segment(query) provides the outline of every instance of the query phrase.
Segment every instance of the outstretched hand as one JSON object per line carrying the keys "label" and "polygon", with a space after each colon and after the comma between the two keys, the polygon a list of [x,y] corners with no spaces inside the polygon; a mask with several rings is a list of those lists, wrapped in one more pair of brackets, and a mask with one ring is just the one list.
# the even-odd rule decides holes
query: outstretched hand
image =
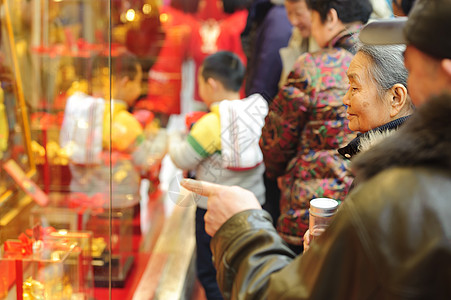
{"label": "outstretched hand", "polygon": [[210,236],[214,236],[218,229],[230,218],[234,215],[245,210],[256,209],[261,209],[261,206],[253,193],[243,188],[236,186],[225,186],[207,182],[188,179],[181,180],[181,185],[185,188],[200,195],[208,197],[207,208],[207,212],[204,217],[205,223],[205,230]]}

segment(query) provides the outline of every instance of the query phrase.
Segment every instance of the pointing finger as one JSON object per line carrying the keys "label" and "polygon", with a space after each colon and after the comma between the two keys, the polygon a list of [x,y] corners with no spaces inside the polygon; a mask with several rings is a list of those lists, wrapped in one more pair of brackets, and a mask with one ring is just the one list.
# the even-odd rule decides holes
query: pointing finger
{"label": "pointing finger", "polygon": [[183,179],[180,183],[182,186],[188,190],[203,196],[209,197],[214,194],[217,190],[222,188],[222,186],[213,183],[202,181],[191,179]]}

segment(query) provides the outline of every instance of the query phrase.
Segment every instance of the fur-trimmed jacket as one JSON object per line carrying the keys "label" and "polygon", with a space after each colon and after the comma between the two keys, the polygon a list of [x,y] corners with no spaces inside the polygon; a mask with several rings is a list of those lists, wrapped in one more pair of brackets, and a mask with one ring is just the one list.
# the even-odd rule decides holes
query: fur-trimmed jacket
{"label": "fur-trimmed jacket", "polygon": [[234,216],[221,227],[213,238],[211,242],[218,283],[226,299],[451,299],[451,120],[451,96],[441,96],[426,103],[395,133],[370,149],[353,159],[352,166],[360,182],[343,203],[329,228],[311,243],[309,250],[297,258],[282,241],[273,227],[268,214],[260,210],[244,211]]}
{"label": "fur-trimmed jacket", "polygon": [[[406,116],[397,119],[364,133],[359,133],[349,144],[344,147],[337,149],[341,156],[347,159],[351,159],[357,155],[362,153],[370,149],[374,146],[382,141],[396,132],[399,128],[411,116]],[[354,180],[349,188],[348,193],[357,185],[360,183],[358,178]],[[352,174],[352,170],[348,170],[349,173]]]}
{"label": "fur-trimmed jacket", "polygon": [[350,159],[354,156],[363,151],[367,151],[373,146],[394,133],[410,116],[406,116],[394,120],[387,123],[383,125],[371,130],[364,133],[360,133],[348,144],[344,147],[338,149],[338,152],[345,158]]}

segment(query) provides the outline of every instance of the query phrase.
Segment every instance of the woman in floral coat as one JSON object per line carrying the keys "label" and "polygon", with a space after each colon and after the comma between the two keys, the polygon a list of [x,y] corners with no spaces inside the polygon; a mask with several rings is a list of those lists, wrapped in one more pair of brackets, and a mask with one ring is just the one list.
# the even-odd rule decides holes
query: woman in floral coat
{"label": "woman in floral coat", "polygon": [[319,197],[326,197],[343,200],[353,179],[347,175],[347,164],[338,154],[337,149],[348,143],[354,136],[348,128],[346,117],[346,108],[341,100],[349,87],[346,72],[354,54],[354,47],[357,41],[357,34],[362,24],[366,23],[372,10],[369,0],[306,0],[312,12],[312,34],[322,50],[312,53],[306,53],[300,56],[288,78],[286,85],[280,91],[270,106],[260,142],[268,177],[277,178],[281,193],[280,205],[281,213],[277,226],[278,232],[296,253],[302,253],[302,238],[308,227],[309,200]]}

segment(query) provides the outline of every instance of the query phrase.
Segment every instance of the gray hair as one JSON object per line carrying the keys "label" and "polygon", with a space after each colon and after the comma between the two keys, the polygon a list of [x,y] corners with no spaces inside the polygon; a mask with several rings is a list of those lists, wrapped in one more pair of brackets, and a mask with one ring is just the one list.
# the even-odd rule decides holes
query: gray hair
{"label": "gray hair", "polygon": [[405,45],[367,45],[359,44],[357,47],[357,52],[363,52],[372,62],[368,69],[370,76],[376,84],[379,98],[382,99],[386,91],[393,87],[396,84],[402,84],[407,88],[408,71],[405,67],[403,54],[405,50]]}

